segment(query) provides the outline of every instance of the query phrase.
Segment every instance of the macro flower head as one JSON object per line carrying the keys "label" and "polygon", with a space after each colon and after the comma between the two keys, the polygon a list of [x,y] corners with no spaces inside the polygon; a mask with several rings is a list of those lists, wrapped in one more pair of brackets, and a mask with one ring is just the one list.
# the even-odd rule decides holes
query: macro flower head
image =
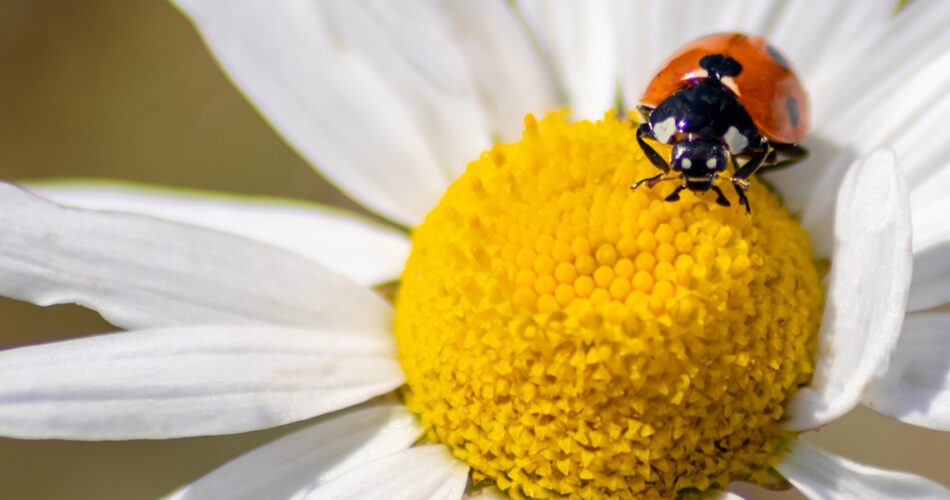
{"label": "macro flower head", "polygon": [[[950,431],[945,304],[950,303],[950,234],[942,220],[949,172],[943,141],[932,139],[950,109],[943,95],[950,52],[950,7],[921,0],[898,12],[891,2],[832,2],[817,8],[791,2],[554,4],[539,2],[284,2],[275,4],[184,0],[178,6],[191,18],[225,71],[286,140],[351,197],[393,223],[389,226],[307,205],[175,193],[113,183],[0,184],[0,294],[42,305],[73,302],[95,309],[123,332],[0,352],[0,433],[20,438],[153,439],[245,432],[326,415],[312,425],[238,458],[174,493],[171,498],[458,498],[481,495],[517,498],[681,498],[722,496],[738,480],[773,488],[792,486],[811,498],[947,498],[948,488],[921,476],[864,466],[799,440],[799,433],[826,425],[860,404],[913,425]],[[633,107],[661,61],[683,42],[725,30],[761,34],[786,54],[810,93],[813,127],[804,144],[812,154],[798,165],[749,180],[750,208],[721,202],[710,192],[675,191],[672,185],[629,187],[657,172],[638,142]]]}

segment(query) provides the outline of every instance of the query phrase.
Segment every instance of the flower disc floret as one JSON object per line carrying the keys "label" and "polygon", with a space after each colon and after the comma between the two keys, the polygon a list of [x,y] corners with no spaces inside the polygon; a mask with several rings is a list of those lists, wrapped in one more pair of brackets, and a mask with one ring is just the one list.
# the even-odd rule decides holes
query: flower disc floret
{"label": "flower disc floret", "polygon": [[756,180],[747,194],[754,212],[750,215],[734,201],[731,207],[717,206],[713,194],[684,191],[677,203],[662,200],[676,187],[668,183],[631,190],[631,184],[658,172],[643,156],[630,123],[607,115],[602,121],[569,123],[558,113],[537,122],[529,114],[521,142],[493,147],[470,165],[413,235],[413,246],[397,297],[396,333],[407,384],[404,396],[434,440],[444,443],[475,470],[474,478],[491,480],[515,498],[668,498],[727,485],[736,478],[764,483],[792,434],[777,425],[790,396],[811,378],[822,297],[818,276],[806,235],[772,193]]}

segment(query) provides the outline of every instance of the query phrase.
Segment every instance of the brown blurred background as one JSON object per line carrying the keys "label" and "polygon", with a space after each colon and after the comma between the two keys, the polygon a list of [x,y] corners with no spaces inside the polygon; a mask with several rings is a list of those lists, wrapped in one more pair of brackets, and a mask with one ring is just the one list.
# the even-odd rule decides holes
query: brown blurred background
{"label": "brown blurred background", "polygon": [[[324,181],[275,134],[224,77],[187,20],[169,4],[157,0],[148,2],[39,0],[4,0],[0,5],[0,180],[13,180],[44,177],[103,177],[243,193],[286,196],[356,207]],[[234,436],[175,440],[104,443],[0,440],[0,499],[152,499],[165,495],[237,455],[288,431],[284,428]],[[833,451],[870,464],[913,471],[950,485],[950,434],[915,429],[861,409],[845,419],[807,437]],[[0,348],[113,330],[96,313],[73,306],[42,308],[0,298]],[[750,498],[762,497],[752,488]],[[785,494],[781,498],[797,498],[797,494]]]}

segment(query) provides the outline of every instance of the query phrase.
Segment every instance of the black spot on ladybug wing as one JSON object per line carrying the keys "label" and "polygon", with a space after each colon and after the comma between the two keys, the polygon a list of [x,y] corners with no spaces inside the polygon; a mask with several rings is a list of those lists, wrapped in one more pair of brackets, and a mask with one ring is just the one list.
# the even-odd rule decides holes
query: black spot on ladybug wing
{"label": "black spot on ladybug wing", "polygon": [[799,122],[799,111],[797,103],[795,99],[789,96],[786,100],[786,105],[789,116],[790,123],[793,127],[797,127]]}
{"label": "black spot on ladybug wing", "polygon": [[770,44],[766,45],[766,49],[774,61],[783,68],[788,71],[791,71],[790,65],[785,57],[777,48]]}
{"label": "black spot on ladybug wing", "polygon": [[700,60],[699,64],[701,68],[705,69],[711,78],[718,79],[725,77],[734,77],[740,74],[743,68],[741,64],[733,58],[725,56],[721,54],[710,54],[705,56]]}

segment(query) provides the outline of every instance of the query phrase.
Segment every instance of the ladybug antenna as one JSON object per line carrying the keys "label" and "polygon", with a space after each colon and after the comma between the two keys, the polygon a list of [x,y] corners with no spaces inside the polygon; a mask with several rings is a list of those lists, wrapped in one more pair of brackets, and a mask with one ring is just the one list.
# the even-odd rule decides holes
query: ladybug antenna
{"label": "ladybug antenna", "polygon": [[708,74],[708,78],[718,81],[725,77],[734,77],[740,74],[742,70],[742,66],[739,62],[732,58],[721,54],[711,54],[703,57],[699,62],[700,67],[706,70]]}

